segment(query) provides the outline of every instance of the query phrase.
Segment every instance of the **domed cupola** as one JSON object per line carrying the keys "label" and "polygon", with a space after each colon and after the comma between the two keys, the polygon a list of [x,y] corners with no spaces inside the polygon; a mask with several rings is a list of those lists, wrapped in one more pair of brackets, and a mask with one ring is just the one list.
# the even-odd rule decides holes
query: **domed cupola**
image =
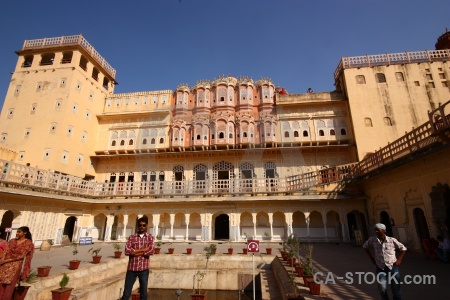
{"label": "domed cupola", "polygon": [[435,45],[435,49],[438,50],[450,49],[450,32],[447,27],[446,30],[446,32],[439,37]]}

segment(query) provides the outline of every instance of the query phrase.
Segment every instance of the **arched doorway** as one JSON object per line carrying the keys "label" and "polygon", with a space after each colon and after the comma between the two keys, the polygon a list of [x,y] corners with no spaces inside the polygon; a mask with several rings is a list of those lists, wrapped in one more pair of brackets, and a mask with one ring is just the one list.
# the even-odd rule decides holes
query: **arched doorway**
{"label": "arched doorway", "polygon": [[[367,226],[365,220],[364,214],[358,211],[355,210],[347,214],[347,218],[348,230],[350,238],[352,242],[358,244],[364,242],[368,237]],[[362,240],[357,241],[356,239],[359,235],[359,233]],[[355,235],[355,233],[358,233],[358,236]]]}
{"label": "arched doorway", "polygon": [[0,227],[5,228],[10,228],[12,227],[12,223],[14,218],[14,213],[10,210],[9,210],[5,212],[2,218],[1,224]]}
{"label": "arched doorway", "polygon": [[220,214],[222,215],[217,216],[215,220],[214,239],[218,240],[222,240],[223,239],[228,240],[229,238],[229,216],[226,214]]}
{"label": "arched doorway", "polygon": [[77,219],[76,217],[72,216],[67,218],[65,224],[64,228],[63,235],[67,235],[70,241],[72,242],[73,234],[74,232]]}
{"label": "arched doorway", "polygon": [[381,213],[380,211],[380,223],[384,224],[386,227],[386,234],[391,237],[393,236],[393,232],[391,222],[389,215],[386,211],[382,211]]}
{"label": "arched doorway", "polygon": [[419,242],[422,246],[422,241],[425,239],[429,239],[430,237],[429,229],[425,215],[422,209],[420,208],[414,208],[413,213],[416,230],[419,240]]}

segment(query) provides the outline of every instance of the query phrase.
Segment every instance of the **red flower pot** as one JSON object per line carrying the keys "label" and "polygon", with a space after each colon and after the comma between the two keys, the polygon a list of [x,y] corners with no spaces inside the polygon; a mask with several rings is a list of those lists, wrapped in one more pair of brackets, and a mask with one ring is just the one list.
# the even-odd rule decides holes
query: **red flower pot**
{"label": "red flower pot", "polygon": [[43,267],[38,267],[37,269],[38,273],[38,277],[47,277],[49,274],[51,267],[52,266],[41,266]]}
{"label": "red flower pot", "polygon": [[155,248],[154,254],[160,254],[160,250],[162,249],[158,248]]}
{"label": "red flower pot", "polygon": [[96,264],[100,263],[101,259],[102,256],[93,256],[92,259],[93,257],[93,261],[91,261],[95,264]]}
{"label": "red flower pot", "polygon": [[120,258],[122,254],[122,252],[121,251],[118,251],[114,252],[114,257],[116,258]]}
{"label": "red flower pot", "polygon": [[168,251],[169,254],[173,254],[174,252],[174,248],[169,248]]}
{"label": "red flower pot", "polygon": [[248,253],[248,249],[247,248],[243,248],[243,254],[247,254]]}
{"label": "red flower pot", "polygon": [[73,261],[69,261],[69,269],[72,270],[78,269],[79,266],[81,261],[79,260],[71,260]]}
{"label": "red flower pot", "polygon": [[64,288],[62,289],[60,288],[58,289],[50,291],[52,292],[52,300],[68,300],[73,289],[74,288]]}
{"label": "red flower pot", "polygon": [[233,254],[233,248],[228,248],[228,254]]}
{"label": "red flower pot", "polygon": [[308,280],[308,282],[311,296],[312,295],[320,295],[320,284],[315,282],[313,281],[315,280]]}
{"label": "red flower pot", "polygon": [[266,248],[266,254],[271,255],[272,253],[272,248]]}
{"label": "red flower pot", "polygon": [[187,254],[191,254],[192,252],[192,248],[187,248],[186,251]]}
{"label": "red flower pot", "polygon": [[13,300],[24,300],[30,286],[16,286],[13,295]]}

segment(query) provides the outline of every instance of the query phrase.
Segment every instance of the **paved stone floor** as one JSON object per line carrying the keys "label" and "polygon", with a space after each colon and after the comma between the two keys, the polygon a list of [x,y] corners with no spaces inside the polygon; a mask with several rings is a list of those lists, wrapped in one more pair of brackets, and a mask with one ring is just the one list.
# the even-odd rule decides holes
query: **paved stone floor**
{"label": "paved stone floor", "polygon": [[[354,247],[348,244],[329,244],[315,243],[313,254],[315,272],[332,273],[334,277],[339,276],[344,277],[348,271],[353,275],[353,284],[346,283],[344,279],[335,279],[335,283],[321,284],[321,296],[311,296],[301,283],[301,279],[297,279],[299,289],[309,299],[379,299],[379,295],[375,284],[358,283],[358,275],[354,272],[374,272],[375,268],[361,247]],[[430,299],[434,297],[446,298],[450,290],[450,264],[445,264],[438,261],[427,260],[422,254],[408,252],[405,257],[400,268],[401,274],[404,279],[406,275],[412,276],[417,281],[425,275],[435,276],[435,284],[402,284],[403,299]],[[54,247],[49,251],[36,250],[32,263],[32,269],[44,265],[52,265],[51,274],[61,274],[68,270],[68,261],[73,258],[71,245],[66,247]],[[91,255],[88,251],[90,247],[101,248],[102,261],[113,259],[113,251],[112,243],[97,243],[91,246],[79,246],[78,258],[82,261],[80,268],[90,265]],[[175,248],[175,253],[184,253],[188,243],[174,243],[170,246]],[[204,243],[193,243],[188,246],[193,248],[193,253],[203,253]],[[229,243],[225,242],[219,244],[217,253],[226,253]],[[232,243],[236,253],[242,253],[243,244]],[[278,254],[282,246],[277,243],[272,243],[273,253]],[[276,296],[276,287],[272,286],[272,290],[270,294],[270,299],[282,299]],[[273,281],[269,270],[265,276],[268,282]],[[168,246],[164,245],[161,253],[166,253]],[[263,243],[260,249],[264,251],[267,244]],[[367,275],[367,279],[372,279],[371,275]]]}

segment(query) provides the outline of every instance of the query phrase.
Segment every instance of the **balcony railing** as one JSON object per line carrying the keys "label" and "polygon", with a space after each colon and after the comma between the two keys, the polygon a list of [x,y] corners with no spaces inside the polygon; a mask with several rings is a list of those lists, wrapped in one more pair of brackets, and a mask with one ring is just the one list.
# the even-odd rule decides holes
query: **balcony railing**
{"label": "balcony railing", "polygon": [[94,47],[87,42],[82,35],[74,35],[72,36],[64,36],[51,38],[47,38],[31,40],[25,40],[23,46],[22,50],[31,49],[48,48],[53,47],[73,45],[80,45],[86,52],[90,54],[93,59],[102,66],[105,71],[113,78],[115,78],[116,70],[110,66],[107,62],[94,48]]}
{"label": "balcony railing", "polygon": [[57,191],[72,195],[96,198],[107,197],[125,197],[134,196],[145,197],[152,196],[159,197],[193,195],[253,194],[262,194],[291,193],[308,189],[334,182],[351,180],[361,177],[390,164],[406,156],[427,148],[441,142],[448,143],[450,139],[450,114],[444,115],[445,108],[450,102],[450,100],[433,111],[428,113],[430,121],[413,130],[405,135],[357,163],[328,168],[283,178],[263,178],[212,180],[162,181],[127,182],[101,183],[93,181],[87,181],[77,177],[30,167],[4,160],[0,160],[0,184],[7,186],[27,187],[49,192]]}
{"label": "balcony railing", "polygon": [[421,62],[446,61],[450,60],[450,50],[446,49],[444,50],[428,50],[413,52],[405,52],[385,54],[381,54],[349,57],[342,57],[334,73],[335,80],[338,79],[344,69],[351,68],[369,67],[373,66],[397,64],[402,64],[414,62],[414,63]]}

